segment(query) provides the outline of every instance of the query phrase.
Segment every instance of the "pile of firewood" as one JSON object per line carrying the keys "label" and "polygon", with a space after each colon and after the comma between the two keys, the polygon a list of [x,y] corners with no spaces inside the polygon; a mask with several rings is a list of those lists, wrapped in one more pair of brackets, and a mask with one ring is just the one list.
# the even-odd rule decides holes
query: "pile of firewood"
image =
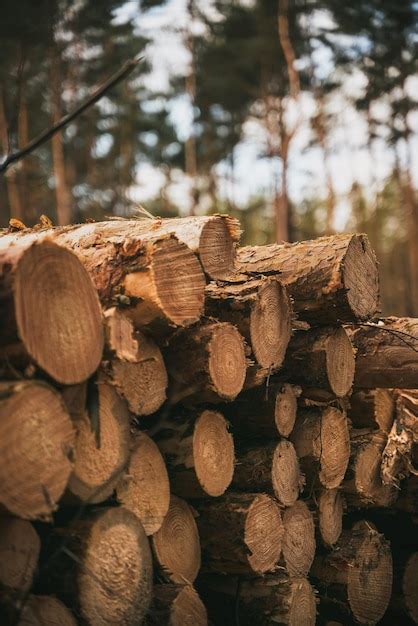
{"label": "pile of firewood", "polygon": [[116,220],[59,228],[10,229],[0,232],[0,614],[2,625],[181,626],[245,626],[333,624],[418,624],[418,477],[418,319],[377,319],[379,290],[376,258],[365,235],[338,235],[300,243],[239,248],[240,225],[228,215],[171,219]]}

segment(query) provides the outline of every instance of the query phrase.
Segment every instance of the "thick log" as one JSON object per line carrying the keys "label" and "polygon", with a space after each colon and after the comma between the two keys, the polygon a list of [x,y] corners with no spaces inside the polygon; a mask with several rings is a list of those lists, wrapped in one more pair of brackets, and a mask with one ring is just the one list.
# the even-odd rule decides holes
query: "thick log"
{"label": "thick log", "polygon": [[[76,256],[64,248],[49,241],[30,243],[19,241],[8,247],[0,236],[0,357],[14,369],[24,369],[33,362],[59,383],[74,384],[87,379],[99,365],[103,348],[103,335],[99,302],[90,278]],[[5,372],[10,378],[10,371],[5,367]]]}
{"label": "thick log", "polygon": [[160,349],[154,341],[140,332],[135,330],[132,322],[128,315],[119,309],[113,307],[105,312],[107,336],[107,345],[110,355],[106,368],[111,381],[126,400],[131,412],[136,415],[149,415],[157,411],[166,399],[166,390],[168,383],[168,378],[166,369]]}
{"label": "thick log", "polygon": [[185,244],[180,242],[170,229],[153,220],[116,220],[35,231],[26,231],[1,236],[0,241],[2,246],[12,245],[16,242],[32,242],[49,238],[75,252],[90,274],[104,308],[116,305],[124,306],[138,327],[145,327],[156,332],[165,331],[169,328],[185,326],[198,320],[203,311],[205,279],[199,262],[194,254]]}
{"label": "thick log", "polygon": [[322,489],[318,497],[318,527],[321,540],[325,547],[331,548],[337,543],[342,531],[342,521],[344,509],[344,500],[339,489]]}
{"label": "thick log", "polygon": [[289,626],[314,626],[316,619],[316,602],[315,591],[305,578],[290,578],[284,573],[279,571],[274,574],[268,574],[262,577],[240,578],[231,576],[211,575],[202,576],[201,584],[202,588],[202,594],[207,604],[210,618],[215,626],[223,626],[238,623],[242,626],[269,626],[275,624],[281,624]]}
{"label": "thick log", "polygon": [[418,319],[412,318],[398,318],[390,317],[381,320],[378,324],[369,324],[348,329],[351,340],[356,349],[355,387],[367,388],[418,388]]}
{"label": "thick log", "polygon": [[290,507],[286,509],[283,515],[284,536],[282,546],[282,564],[289,576],[298,578],[307,576],[312,564],[315,554],[316,545],[315,536],[315,527],[313,515],[307,506],[303,501],[299,500]]}
{"label": "thick log", "polygon": [[394,592],[391,603],[392,614],[392,618],[394,617],[393,613],[400,619],[408,617],[414,624],[418,624],[418,552],[410,552],[408,553],[397,551],[394,553],[395,563],[395,569]]}
{"label": "thick log", "polygon": [[314,406],[308,409],[303,409],[299,411],[295,427],[292,433],[291,438],[300,461],[302,470],[305,474],[309,484],[313,484],[317,479],[323,487],[330,489],[338,487],[342,482],[347,468],[350,455],[350,440],[348,422],[345,413],[332,406]]}
{"label": "thick log", "polygon": [[233,479],[233,485],[236,490],[257,492],[258,491],[273,494],[283,506],[290,506],[295,503],[304,485],[304,478],[300,471],[298,459],[293,444],[284,439],[277,443],[273,443],[257,447],[243,448],[237,453],[237,459]]}
{"label": "thick log", "polygon": [[368,507],[372,506],[385,507],[393,506],[398,494],[393,485],[383,484],[381,476],[382,455],[387,441],[387,434],[379,431],[360,431],[351,432],[351,453],[349,467],[342,488],[346,496],[347,504],[351,507]]}
{"label": "thick log", "polygon": [[50,519],[66,487],[73,466],[74,432],[70,417],[59,394],[43,382],[22,382],[0,383],[0,503],[14,515],[27,519]]}
{"label": "thick log", "polygon": [[72,607],[85,623],[95,625],[112,626],[116,624],[127,626],[135,626],[142,622],[149,608],[152,595],[152,557],[148,541],[141,523],[135,515],[122,507],[103,508],[87,518],[74,522],[67,528],[55,528],[52,535],[46,543],[42,561],[43,575],[38,578],[37,591],[41,593],[53,591],[67,606]]}
{"label": "thick log", "polygon": [[384,484],[393,485],[398,488],[401,481],[411,473],[416,473],[416,469],[414,466],[414,456],[417,448],[418,440],[418,392],[415,390],[397,390],[396,411],[396,418],[388,435],[387,442],[382,455],[381,476]]}
{"label": "thick log", "polygon": [[187,413],[179,412],[157,424],[158,431],[154,435],[160,449],[166,460],[170,475],[171,486],[173,493],[184,498],[198,498],[210,496],[216,497],[222,495],[231,483],[234,470],[234,442],[229,430],[227,422],[221,413],[207,409],[194,418]]}
{"label": "thick log", "polygon": [[75,465],[69,481],[66,497],[68,502],[83,502],[92,504],[102,502],[112,494],[128,462],[130,441],[130,416],[125,400],[120,397],[114,387],[106,381],[106,377],[100,376],[97,383],[97,398],[95,392],[91,402],[90,415],[86,410],[73,422],[76,428],[75,459]]}
{"label": "thick log", "polygon": [[253,358],[259,366],[266,368],[277,369],[282,365],[291,333],[292,304],[286,290],[275,278],[265,278],[238,284],[221,284],[211,283],[206,288],[206,315],[234,324],[243,336],[251,348]]}
{"label": "thick log", "polygon": [[343,531],[335,550],[326,555],[316,557],[311,572],[313,578],[319,589],[323,612],[329,613],[329,617],[340,619],[345,623],[376,624],[383,616],[389,603],[392,587],[392,578],[393,572],[390,545],[383,535],[379,534],[369,522],[363,521],[356,524],[351,531]]}
{"label": "thick log", "polygon": [[52,596],[40,596],[30,595],[25,604],[19,619],[18,626],[77,626],[77,622],[70,610],[59,600]]}
{"label": "thick log", "polygon": [[345,329],[339,327],[329,327],[297,331],[290,342],[284,366],[289,379],[303,386],[322,389],[327,391],[338,397],[344,397],[349,393],[353,384],[355,364],[354,351]]}
{"label": "thick log", "polygon": [[188,397],[198,396],[200,402],[208,401],[233,400],[243,388],[246,372],[245,342],[242,336],[232,324],[219,322],[207,321],[192,328],[175,334],[171,340],[165,354],[167,368],[172,380],[169,396],[171,401],[175,402]]}
{"label": "thick log", "polygon": [[199,514],[198,523],[202,546],[205,570],[220,573],[243,573],[260,574],[273,570],[279,559],[281,552],[284,529],[279,508],[275,501],[265,494],[241,494],[231,493],[221,498],[207,502],[199,506]]}
{"label": "thick log", "polygon": [[148,626],[208,626],[207,612],[205,607],[194,588],[190,585],[162,584],[154,585],[153,598],[153,602],[147,620]]}
{"label": "thick log", "polygon": [[151,538],[151,543],[156,563],[161,575],[171,582],[179,584],[192,584],[196,578],[201,564],[201,554],[200,541],[193,510],[184,500],[172,495],[168,512],[161,527]]}
{"label": "thick log", "polygon": [[130,459],[125,472],[117,485],[116,494],[118,501],[127,509],[133,512],[140,520],[147,535],[152,535],[160,529],[168,511],[170,500],[170,484],[165,463],[155,442],[145,433],[138,432],[135,436],[131,449]]}
{"label": "thick log", "polygon": [[355,429],[366,428],[370,428],[380,430],[385,432],[389,432],[392,426],[395,415],[395,395],[393,391],[388,389],[360,389],[352,394],[350,398],[349,407],[347,414]]}
{"label": "thick log", "polygon": [[347,234],[321,238],[290,244],[273,244],[265,246],[244,247],[238,250],[238,266],[241,272],[254,276],[262,274],[270,275],[275,274],[288,289],[294,301],[294,306],[299,318],[314,324],[332,324],[345,321],[364,320],[374,316],[378,309],[379,284],[376,258],[366,235]]}

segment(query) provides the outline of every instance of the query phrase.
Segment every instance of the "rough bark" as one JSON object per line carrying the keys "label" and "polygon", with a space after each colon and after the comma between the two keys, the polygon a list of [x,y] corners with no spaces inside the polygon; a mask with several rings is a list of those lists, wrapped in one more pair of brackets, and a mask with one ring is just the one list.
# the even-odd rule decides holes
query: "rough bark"
{"label": "rough bark", "polygon": [[173,403],[188,397],[199,395],[199,402],[209,401],[233,400],[243,388],[246,372],[245,342],[242,336],[232,324],[220,322],[206,321],[187,331],[176,333],[170,342],[165,354],[166,365],[172,382],[169,392],[169,398]]}
{"label": "rough bark", "polygon": [[343,480],[348,464],[350,453],[350,440],[348,424],[345,413],[331,406],[317,407],[301,410],[298,414],[297,422],[291,436],[297,454],[300,460],[302,470],[305,474],[309,485],[317,481],[324,487],[329,489],[338,487]]}
{"label": "rough bark", "polygon": [[149,436],[142,432],[137,432],[131,447],[131,453],[128,465],[116,488],[117,499],[125,508],[133,512],[140,520],[147,535],[152,535],[160,529],[169,508],[170,496],[170,486],[166,466],[156,444]]}
{"label": "rough bark", "polygon": [[378,282],[377,261],[366,235],[354,235],[350,234],[324,237],[309,241],[304,241],[293,244],[273,244],[265,246],[243,247],[238,252],[238,264],[240,271],[249,275],[276,274],[288,289],[294,301],[295,310],[300,318],[314,324],[327,324],[348,321],[365,320],[375,315],[378,309]]}
{"label": "rough bark", "polygon": [[329,617],[342,618],[343,623],[376,624],[383,616],[387,608],[390,598],[392,586],[392,559],[389,542],[365,520],[356,524],[352,530],[343,532],[335,550],[327,555],[317,557],[312,568],[312,576],[319,589],[323,611],[330,613]]}
{"label": "rough bark", "polygon": [[9,246],[5,245],[5,239],[0,236],[0,353],[5,363],[10,363],[12,368],[23,369],[32,362],[61,384],[73,384],[88,378],[99,365],[103,348],[103,335],[99,302],[89,276],[77,258],[67,250],[49,241],[37,242],[35,246],[23,240]]}
{"label": "rough bark", "polygon": [[350,399],[350,406],[348,410],[348,416],[355,428],[371,428],[384,431],[389,432],[392,426],[395,415],[395,395],[391,389],[361,389],[353,393]]}
{"label": "rough bark", "polygon": [[266,368],[277,369],[282,365],[291,332],[292,305],[286,290],[276,278],[262,278],[239,284],[221,284],[211,283],[206,288],[206,313],[210,316],[234,324],[243,336],[251,348],[253,358],[259,366]]}
{"label": "rough bark", "polygon": [[51,515],[57,508],[57,504],[65,489],[73,466],[74,432],[70,418],[58,393],[44,383],[23,381],[11,383],[0,383],[0,503],[14,515],[27,519],[50,519]]}
{"label": "rough bark", "polygon": [[230,484],[234,471],[234,441],[229,431],[227,422],[221,413],[206,409],[195,418],[187,413],[176,412],[172,417],[158,423],[154,436],[166,460],[170,475],[171,489],[177,495],[184,498],[198,498],[211,496],[215,497],[223,494]]}
{"label": "rough bark", "polygon": [[198,519],[199,530],[201,539],[205,570],[220,573],[242,573],[261,574],[273,570],[280,557],[284,530],[279,508],[275,501],[265,494],[241,494],[231,493],[223,497],[198,506],[200,515]]}
{"label": "rough bark", "polygon": [[416,388],[418,379],[418,319],[412,318],[398,318],[390,317],[382,320],[378,324],[374,324],[348,329],[351,340],[357,351],[356,356],[355,387],[367,388]]}
{"label": "rough bark", "polygon": [[19,619],[18,626],[77,626],[77,622],[70,610],[63,603],[53,596],[40,596],[30,595],[26,602]]}
{"label": "rough bark", "polygon": [[282,558],[280,564],[284,566],[285,570],[290,577],[303,577],[307,576],[312,564],[315,554],[316,545],[315,536],[315,527],[313,515],[307,506],[303,501],[299,500],[290,507],[286,509],[283,515],[284,536],[282,546]]}
{"label": "rough bark", "polygon": [[333,328],[329,327],[298,331],[291,340],[289,346],[284,366],[288,376],[292,381],[308,388],[322,389],[338,397],[345,397],[350,391],[353,383],[355,364],[354,351],[345,330],[341,327]]}
{"label": "rough bark", "polygon": [[208,622],[206,609],[194,588],[191,585],[159,584],[154,586],[153,597],[153,601],[149,615],[147,619],[148,626],[207,626]]}
{"label": "rough bark", "polygon": [[233,485],[237,490],[257,492],[266,492],[274,495],[283,506],[290,506],[295,503],[304,484],[304,478],[300,471],[298,460],[294,447],[291,442],[284,439],[277,443],[266,444],[258,447],[241,448],[237,454],[237,460],[233,478]]}

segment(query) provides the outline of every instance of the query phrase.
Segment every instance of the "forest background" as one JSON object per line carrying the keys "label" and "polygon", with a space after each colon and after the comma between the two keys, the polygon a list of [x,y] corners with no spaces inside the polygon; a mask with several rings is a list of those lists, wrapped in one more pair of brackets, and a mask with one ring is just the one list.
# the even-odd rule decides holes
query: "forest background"
{"label": "forest background", "polygon": [[405,0],[243,0],[0,0],[0,161],[72,110],[126,61],[141,53],[145,56],[137,70],[43,146],[0,174],[0,226],[6,226],[11,216],[31,226],[45,213],[57,224],[135,214],[142,205],[153,216],[165,216],[227,212],[237,216],[244,226],[244,243],[262,244],[274,241],[294,241],[335,232],[358,231],[367,232],[381,262],[382,313],[418,316],[418,79],[417,74],[418,2]]}

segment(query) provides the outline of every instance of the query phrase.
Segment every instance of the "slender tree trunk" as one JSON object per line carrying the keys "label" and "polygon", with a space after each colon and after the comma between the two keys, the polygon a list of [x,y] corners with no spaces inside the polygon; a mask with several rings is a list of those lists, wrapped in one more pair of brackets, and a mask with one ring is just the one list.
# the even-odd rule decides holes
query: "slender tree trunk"
{"label": "slender tree trunk", "polygon": [[198,202],[199,193],[196,185],[197,179],[197,160],[195,130],[195,117],[194,110],[196,94],[196,80],[194,50],[194,43],[192,29],[192,24],[194,13],[194,0],[188,0],[187,9],[189,23],[189,27],[186,36],[186,47],[190,54],[190,61],[189,70],[185,80],[185,86],[186,92],[189,98],[192,109],[192,126],[190,134],[185,143],[185,168],[186,174],[189,178],[191,186],[191,194],[190,192],[191,204],[189,214],[194,216]]}
{"label": "slender tree trunk", "polygon": [[[24,216],[17,182],[16,169],[12,166],[4,177],[6,182],[10,211],[10,217],[23,220]],[[5,101],[3,92],[0,90],[0,137],[3,153],[5,154],[9,151],[8,128],[5,107]]]}
{"label": "slender tree trunk", "polygon": [[418,205],[416,196],[416,192],[413,185],[412,176],[412,159],[409,142],[409,130],[407,130],[407,134],[405,138],[405,142],[407,158],[407,164],[405,174],[405,195],[406,203],[405,207],[408,213],[408,251],[410,274],[410,281],[411,315],[418,316]]}
{"label": "slender tree trunk", "polygon": [[275,199],[276,231],[276,242],[290,241],[289,232],[289,228],[290,222],[289,218],[290,208],[288,196],[288,156],[291,137],[287,131],[283,117],[283,104],[281,101],[279,107],[279,155],[281,159],[281,172],[279,186]]}
{"label": "slender tree trunk", "polygon": [[315,122],[315,129],[320,147],[323,155],[323,164],[327,191],[326,206],[326,215],[325,234],[329,235],[333,233],[333,227],[335,211],[335,195],[329,163],[329,159],[330,155],[327,140],[324,118],[324,102],[323,95],[316,90],[315,98],[318,110]]}

